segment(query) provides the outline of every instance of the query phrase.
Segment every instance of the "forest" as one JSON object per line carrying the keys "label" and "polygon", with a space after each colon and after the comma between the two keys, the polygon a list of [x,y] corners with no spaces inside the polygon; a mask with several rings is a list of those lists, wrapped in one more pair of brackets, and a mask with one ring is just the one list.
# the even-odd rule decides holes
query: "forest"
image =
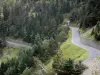
{"label": "forest", "polygon": [[[72,23],[76,23],[79,24],[80,29],[84,30],[87,28],[91,28],[96,25],[91,34],[92,35],[94,35],[95,39],[99,41],[100,41],[100,21],[99,23],[100,17],[100,1],[98,0],[1,0],[0,3],[0,57],[4,56],[3,55],[3,49],[8,46],[7,42],[7,38],[21,39],[23,41],[31,44],[32,48],[33,49],[29,49],[21,48],[18,52],[18,54],[16,58],[8,59],[8,61],[6,62],[1,62],[0,60],[0,75],[55,75],[55,73],[47,73],[43,70],[42,70],[40,65],[45,65],[53,56],[54,58],[55,56],[53,65],[52,67],[54,68],[54,72],[58,73],[58,75],[80,75],[86,68],[86,66],[85,66],[79,62],[76,64],[73,63],[75,62],[71,59],[65,60],[63,62],[59,62],[63,59],[60,59],[59,50],[59,45],[69,38],[68,34],[69,30],[69,28],[66,21],[65,20],[66,18],[70,20]],[[57,69],[59,69],[64,72],[61,72]]]}

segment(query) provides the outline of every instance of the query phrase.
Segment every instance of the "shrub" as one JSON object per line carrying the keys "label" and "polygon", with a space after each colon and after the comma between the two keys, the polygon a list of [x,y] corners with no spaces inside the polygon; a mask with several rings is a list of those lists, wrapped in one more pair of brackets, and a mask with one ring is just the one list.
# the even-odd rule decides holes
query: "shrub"
{"label": "shrub", "polygon": [[6,47],[7,44],[5,40],[0,39],[0,48],[2,48]]}
{"label": "shrub", "polygon": [[71,22],[73,22],[79,20],[80,14],[78,9],[76,8],[74,8],[69,15],[69,18]]}
{"label": "shrub", "polygon": [[97,34],[96,32],[95,36],[94,36],[97,41],[100,41],[100,34]]}
{"label": "shrub", "polygon": [[62,31],[58,34],[57,39],[57,41],[62,42],[66,40],[67,39],[67,35],[66,32]]}
{"label": "shrub", "polygon": [[80,62],[76,63],[75,64],[74,60],[70,59],[66,60],[64,60],[60,57],[61,55],[62,54],[58,55],[57,55],[54,60],[53,65],[54,71],[59,75],[78,75],[82,74],[87,67]]}

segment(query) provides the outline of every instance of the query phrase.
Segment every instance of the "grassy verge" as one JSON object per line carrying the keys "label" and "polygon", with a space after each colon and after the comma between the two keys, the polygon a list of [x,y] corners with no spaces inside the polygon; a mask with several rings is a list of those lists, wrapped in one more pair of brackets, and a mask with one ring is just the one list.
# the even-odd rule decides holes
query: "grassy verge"
{"label": "grassy verge", "polygon": [[100,60],[100,56],[99,55],[98,60]]}
{"label": "grassy verge", "polygon": [[5,48],[1,51],[3,51],[3,55],[1,56],[0,57],[0,63],[3,62],[8,62],[6,61],[13,59],[11,58],[16,58],[18,55],[19,48],[17,47],[8,47],[6,48]]}
{"label": "grassy verge", "polygon": [[98,72],[95,72],[95,75],[98,75]]}
{"label": "grassy verge", "polygon": [[63,59],[69,59],[70,58],[76,61],[78,60],[79,62],[79,60],[82,61],[88,58],[89,54],[87,51],[73,44],[72,43],[71,41],[72,37],[72,33],[73,32],[69,31],[69,36],[68,40],[67,40],[62,44],[60,48],[62,52],[63,55],[62,56]]}

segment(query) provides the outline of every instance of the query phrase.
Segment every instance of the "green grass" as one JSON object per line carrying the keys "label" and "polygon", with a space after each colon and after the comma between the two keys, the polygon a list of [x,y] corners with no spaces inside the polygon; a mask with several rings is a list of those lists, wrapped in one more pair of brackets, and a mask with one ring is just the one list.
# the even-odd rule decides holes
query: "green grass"
{"label": "green grass", "polygon": [[100,60],[100,56],[99,55],[98,60]]}
{"label": "green grass", "polygon": [[98,72],[95,72],[95,75],[98,75]]}
{"label": "green grass", "polygon": [[4,48],[3,51],[3,56],[0,56],[0,63],[3,62],[8,62],[6,61],[13,59],[11,58],[16,58],[18,55],[19,48],[17,47],[6,47],[8,48]]}
{"label": "green grass", "polygon": [[63,60],[64,58],[65,60],[70,58],[76,61],[82,61],[88,58],[89,54],[87,51],[73,44],[72,43],[71,41],[72,37],[72,33],[73,32],[69,31],[69,36],[68,40],[67,40],[62,44],[60,48],[62,52],[63,55],[62,56]]}

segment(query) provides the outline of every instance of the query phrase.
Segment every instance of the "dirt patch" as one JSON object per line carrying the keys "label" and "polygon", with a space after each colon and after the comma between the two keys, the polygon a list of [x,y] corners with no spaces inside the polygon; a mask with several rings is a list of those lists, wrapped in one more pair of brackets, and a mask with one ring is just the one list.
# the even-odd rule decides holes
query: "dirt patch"
{"label": "dirt patch", "polygon": [[96,59],[91,60],[85,64],[89,67],[88,68],[82,75],[97,75],[95,74],[100,75],[100,60],[99,60],[95,58]]}

